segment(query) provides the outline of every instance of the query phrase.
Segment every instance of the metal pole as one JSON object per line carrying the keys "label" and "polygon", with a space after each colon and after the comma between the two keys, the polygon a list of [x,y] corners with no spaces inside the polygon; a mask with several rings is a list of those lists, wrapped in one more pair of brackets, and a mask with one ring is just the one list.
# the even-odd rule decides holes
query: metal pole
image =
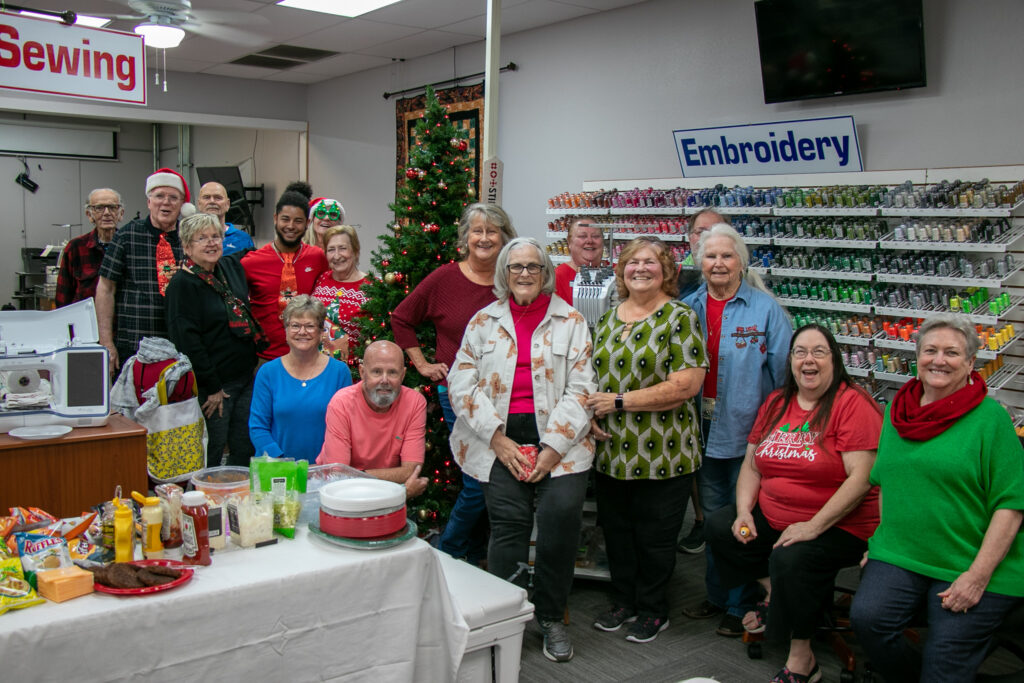
{"label": "metal pole", "polygon": [[486,160],[498,156],[497,142],[500,68],[501,0],[488,0],[487,20],[484,105],[483,140],[482,159]]}

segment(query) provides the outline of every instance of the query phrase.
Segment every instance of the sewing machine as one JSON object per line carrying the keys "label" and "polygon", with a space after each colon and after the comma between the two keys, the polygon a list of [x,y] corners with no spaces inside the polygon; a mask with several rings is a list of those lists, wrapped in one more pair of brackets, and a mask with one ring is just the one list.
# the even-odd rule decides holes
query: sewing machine
{"label": "sewing machine", "polygon": [[0,376],[6,392],[14,395],[0,403],[0,434],[21,426],[64,425],[71,427],[105,426],[109,413],[109,363],[107,350],[98,343],[98,326],[93,299],[87,299],[53,311],[0,311]]}

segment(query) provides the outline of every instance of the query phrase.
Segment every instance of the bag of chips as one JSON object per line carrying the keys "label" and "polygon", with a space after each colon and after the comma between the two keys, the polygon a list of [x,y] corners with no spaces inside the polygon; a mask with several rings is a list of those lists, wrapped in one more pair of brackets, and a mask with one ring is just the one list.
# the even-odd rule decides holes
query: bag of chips
{"label": "bag of chips", "polygon": [[0,559],[0,614],[12,609],[20,609],[43,603],[45,600],[39,597],[25,578],[22,567],[22,561],[18,558]]}
{"label": "bag of chips", "polygon": [[67,541],[63,537],[31,532],[17,532],[15,536],[25,577],[34,589],[36,585],[35,578],[35,572],[73,566],[68,549]]}

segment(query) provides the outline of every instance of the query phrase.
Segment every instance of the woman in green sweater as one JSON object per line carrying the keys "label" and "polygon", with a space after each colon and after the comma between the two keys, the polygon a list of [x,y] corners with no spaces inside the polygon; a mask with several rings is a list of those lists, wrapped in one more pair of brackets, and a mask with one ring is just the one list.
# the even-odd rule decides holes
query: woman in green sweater
{"label": "woman in green sweater", "polygon": [[[851,612],[852,623],[874,667],[888,681],[960,682],[974,680],[993,634],[1011,608],[1024,596],[1024,534],[1019,534],[1024,506],[1024,454],[1006,410],[987,395],[987,386],[973,367],[980,341],[967,317],[944,314],[927,319],[920,328],[917,344],[918,377],[903,385],[887,412],[870,481],[880,486],[881,522],[870,541],[866,566]],[[918,612],[927,616],[928,632],[922,655],[915,652],[901,634]]]}

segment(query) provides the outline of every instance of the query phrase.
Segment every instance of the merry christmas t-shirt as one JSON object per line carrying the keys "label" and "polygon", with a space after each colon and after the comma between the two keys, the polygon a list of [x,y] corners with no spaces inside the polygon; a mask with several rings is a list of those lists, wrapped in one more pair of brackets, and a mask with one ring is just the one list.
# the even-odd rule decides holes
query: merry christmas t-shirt
{"label": "merry christmas t-shirt", "polygon": [[[795,398],[764,440],[757,442],[777,408],[767,409],[779,391],[774,392],[761,408],[747,441],[756,445],[755,464],[761,475],[758,505],[773,528],[781,530],[794,523],[810,520],[832,496],[847,478],[841,452],[876,450],[883,417],[868,397],[858,391],[843,387],[835,399],[823,439],[818,432],[811,430],[808,422],[813,411],[802,410]],[[864,540],[871,536],[879,521],[877,487],[872,487],[859,506],[834,525]]]}

